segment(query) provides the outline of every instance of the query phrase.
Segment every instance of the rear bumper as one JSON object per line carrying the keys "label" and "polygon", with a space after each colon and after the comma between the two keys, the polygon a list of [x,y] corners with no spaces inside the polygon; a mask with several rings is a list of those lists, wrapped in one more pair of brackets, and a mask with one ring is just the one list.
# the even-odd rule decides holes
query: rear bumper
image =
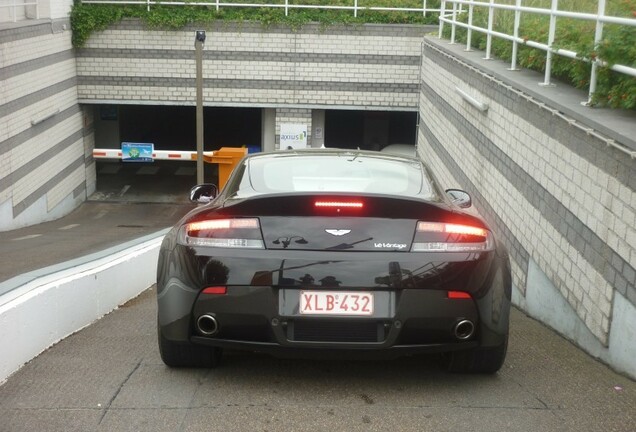
{"label": "rear bumper", "polygon": [[[423,265],[413,260],[420,257],[431,261],[431,256],[398,253],[390,254],[339,253],[343,260],[326,262],[313,257],[301,257],[297,252],[279,256],[253,254],[239,257],[217,257],[197,256],[194,250],[187,251],[178,247],[173,251],[163,250],[160,258],[158,284],[158,325],[163,337],[172,341],[266,352],[282,356],[376,353],[381,356],[391,357],[420,352],[448,351],[479,346],[496,346],[504,342],[508,331],[510,292],[507,262],[493,253],[485,254],[469,262],[455,256],[456,262]],[[297,310],[282,304],[281,293],[298,291],[304,287],[297,281],[307,273],[317,274],[322,272],[340,280],[350,280],[352,271],[362,279],[351,289],[384,294],[381,311],[369,317],[315,316],[301,316]],[[213,316],[218,323],[218,333],[205,337],[196,329],[196,319],[205,314]],[[475,325],[474,334],[466,340],[458,340],[453,334],[455,325],[462,320],[468,320]],[[204,286],[227,285],[227,295],[200,295]],[[473,299],[448,299],[445,291],[449,289],[463,290],[472,293]],[[403,269],[401,274],[390,273],[396,268]],[[267,273],[261,271],[268,268],[278,269]]]}
{"label": "rear bumper", "polygon": [[388,347],[348,345],[344,344],[337,346],[333,344],[327,345],[319,343],[309,343],[293,346],[282,346],[275,343],[212,339],[193,335],[190,342],[201,345],[214,346],[229,349],[242,350],[269,354],[281,358],[302,358],[341,359],[345,358],[354,359],[393,359],[404,356],[426,353],[438,353],[475,348],[479,346],[478,341],[447,344],[403,345],[397,345]]}
{"label": "rear bumper", "polygon": [[[492,331],[492,323],[483,321],[476,301],[469,299],[452,300],[447,298],[445,291],[425,290],[404,290],[390,297],[395,303],[391,313],[382,316],[368,317],[347,317],[303,316],[294,313],[284,314],[279,300],[281,289],[273,287],[249,287],[228,287],[227,295],[199,295],[192,307],[192,312],[180,320],[160,325],[161,335],[172,340],[189,341],[196,344],[254,351],[265,352],[279,356],[306,356],[310,357],[335,355],[354,357],[371,355],[375,357],[391,358],[414,353],[450,351],[503,343],[507,330],[507,319],[505,329]],[[198,331],[196,321],[203,315],[214,317],[218,327],[214,334],[207,336]],[[474,325],[474,333],[465,340],[458,338],[455,333],[456,325],[466,320]]]}

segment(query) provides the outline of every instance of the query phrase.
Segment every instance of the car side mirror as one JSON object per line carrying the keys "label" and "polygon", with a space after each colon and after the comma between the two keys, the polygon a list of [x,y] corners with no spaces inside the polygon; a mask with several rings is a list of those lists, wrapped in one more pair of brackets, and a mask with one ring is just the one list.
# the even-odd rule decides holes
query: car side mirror
{"label": "car side mirror", "polygon": [[469,194],[463,190],[455,189],[447,189],[446,192],[451,199],[454,204],[461,208],[470,208],[472,205],[472,200]]}
{"label": "car side mirror", "polygon": [[206,204],[212,201],[218,194],[218,189],[216,185],[207,183],[194,186],[190,192],[190,201],[194,203]]}

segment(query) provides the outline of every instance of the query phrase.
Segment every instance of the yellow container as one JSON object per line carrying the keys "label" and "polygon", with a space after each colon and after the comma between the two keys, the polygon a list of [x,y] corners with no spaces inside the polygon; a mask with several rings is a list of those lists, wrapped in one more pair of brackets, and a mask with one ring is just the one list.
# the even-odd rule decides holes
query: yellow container
{"label": "yellow container", "polygon": [[214,163],[218,164],[218,186],[219,190],[223,188],[227,182],[231,173],[243,157],[248,154],[248,149],[246,148],[222,147],[211,156],[206,156],[205,161],[209,163]]}

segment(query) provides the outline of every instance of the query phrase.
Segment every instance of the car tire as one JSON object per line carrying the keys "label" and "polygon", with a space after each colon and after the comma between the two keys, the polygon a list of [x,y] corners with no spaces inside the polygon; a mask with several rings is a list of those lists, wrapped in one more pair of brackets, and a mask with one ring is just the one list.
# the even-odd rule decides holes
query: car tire
{"label": "car tire", "polygon": [[159,330],[158,335],[160,356],[162,360],[167,366],[175,368],[183,367],[202,368],[216,368],[220,363],[222,355],[222,349],[218,347],[211,347],[195,345],[188,343],[178,343],[172,342],[162,336]]}
{"label": "car tire", "polygon": [[499,371],[504,362],[507,353],[508,337],[506,334],[505,342],[498,346],[487,348],[478,348],[462,351],[455,351],[447,354],[446,359],[446,368],[449,372],[456,373],[470,373],[493,374]]}

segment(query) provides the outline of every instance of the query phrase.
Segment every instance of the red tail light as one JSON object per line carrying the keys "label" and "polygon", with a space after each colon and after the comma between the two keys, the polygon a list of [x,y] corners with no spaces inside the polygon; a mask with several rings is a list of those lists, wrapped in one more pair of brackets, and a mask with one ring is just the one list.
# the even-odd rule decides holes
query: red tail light
{"label": "red tail light", "polygon": [[256,218],[233,218],[229,219],[214,219],[191,222],[182,226],[179,233],[179,242],[184,245],[229,248],[241,248],[264,249],[264,245],[260,228],[259,220]]}
{"label": "red tail light", "polygon": [[472,298],[470,294],[466,292],[460,291],[448,291],[447,294],[447,298],[450,299],[470,299]]}
{"label": "red tail light", "polygon": [[203,290],[203,294],[223,295],[227,293],[227,287],[225,286],[211,286],[213,287],[208,287]]}
{"label": "red tail light", "polygon": [[451,224],[432,222],[427,222],[419,221],[417,227],[417,232],[430,232],[454,234],[477,236],[486,237],[488,231],[482,228],[465,225]]}
{"label": "red tail light", "polygon": [[460,252],[483,251],[492,250],[494,245],[492,234],[489,230],[479,227],[468,225],[433,222],[419,221],[417,225],[415,240],[412,246],[411,250],[415,252]]}
{"label": "red tail light", "polygon": [[207,220],[189,223],[187,226],[189,231],[218,230],[236,228],[248,228],[255,229],[259,228],[259,224],[258,219],[250,218],[248,219],[221,219]]}

